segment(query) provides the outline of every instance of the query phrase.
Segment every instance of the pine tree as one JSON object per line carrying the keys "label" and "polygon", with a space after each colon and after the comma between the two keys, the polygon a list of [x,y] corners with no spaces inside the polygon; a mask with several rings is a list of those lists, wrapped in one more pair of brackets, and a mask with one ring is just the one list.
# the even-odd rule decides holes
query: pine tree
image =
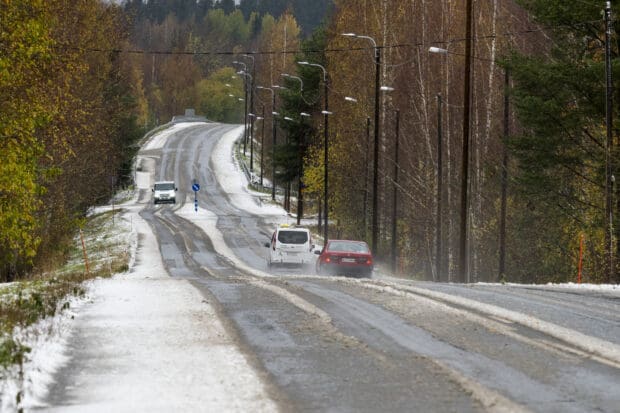
{"label": "pine tree", "polygon": [[[605,184],[605,105],[604,22],[601,18],[601,5],[579,2],[539,0],[521,0],[521,4],[543,25],[552,38],[538,56],[526,56],[515,53],[506,62],[515,83],[512,95],[519,119],[524,128],[522,133],[511,140],[511,147],[518,161],[519,172],[516,178],[520,189],[519,214],[515,216],[518,245],[516,249],[530,256],[521,261],[521,278],[536,273],[539,277],[533,281],[570,280],[574,271],[574,247],[580,233],[587,234],[589,249],[588,271],[591,281],[602,281],[604,272]],[[620,2],[614,1],[614,7],[620,6]],[[614,62],[618,51],[614,50]]]}

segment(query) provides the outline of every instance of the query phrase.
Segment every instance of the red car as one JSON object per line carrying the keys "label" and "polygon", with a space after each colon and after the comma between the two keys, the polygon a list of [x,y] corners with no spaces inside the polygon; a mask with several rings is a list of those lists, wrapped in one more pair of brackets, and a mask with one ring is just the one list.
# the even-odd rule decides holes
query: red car
{"label": "red car", "polygon": [[373,269],[373,260],[371,252],[367,244],[363,241],[341,240],[329,240],[327,244],[320,253],[316,252],[319,256],[316,262],[316,274],[359,275],[369,277]]}

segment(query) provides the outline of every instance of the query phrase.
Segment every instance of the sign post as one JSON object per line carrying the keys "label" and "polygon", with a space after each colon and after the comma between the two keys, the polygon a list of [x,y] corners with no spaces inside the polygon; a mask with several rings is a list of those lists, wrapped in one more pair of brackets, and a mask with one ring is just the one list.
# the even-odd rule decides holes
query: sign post
{"label": "sign post", "polygon": [[197,194],[200,189],[200,185],[196,182],[194,180],[194,182],[192,185],[192,190],[193,190],[195,195],[194,202],[194,207],[196,213],[198,210],[198,205]]}

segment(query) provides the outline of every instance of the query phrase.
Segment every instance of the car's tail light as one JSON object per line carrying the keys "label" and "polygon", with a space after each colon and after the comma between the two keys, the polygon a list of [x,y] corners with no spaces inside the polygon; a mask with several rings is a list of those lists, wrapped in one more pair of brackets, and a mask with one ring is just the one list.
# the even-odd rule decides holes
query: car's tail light
{"label": "car's tail light", "polygon": [[330,256],[326,256],[325,258],[325,262],[328,263],[332,262],[331,261],[331,257]]}

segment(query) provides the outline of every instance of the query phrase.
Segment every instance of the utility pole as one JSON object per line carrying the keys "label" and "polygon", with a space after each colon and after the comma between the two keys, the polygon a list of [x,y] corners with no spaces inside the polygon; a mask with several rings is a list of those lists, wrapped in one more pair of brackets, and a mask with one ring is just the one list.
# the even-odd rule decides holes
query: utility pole
{"label": "utility pole", "polygon": [[275,91],[272,95],[272,106],[273,110],[272,115],[272,200],[275,201],[276,199],[276,164],[275,160],[276,154],[276,148],[277,138],[276,134],[277,132],[276,117],[278,114],[275,110],[275,106],[276,102]]}
{"label": "utility pole", "polygon": [[381,49],[375,46],[375,63],[376,67],[375,76],[375,97],[374,130],[373,171],[373,187],[372,210],[372,225],[371,229],[372,245],[372,250],[375,255],[378,255],[378,203],[378,189],[379,171],[378,164],[379,160],[380,124],[379,125],[380,117],[379,99],[380,81],[381,55]]}
{"label": "utility pole", "polygon": [[606,149],[606,206],[605,210],[606,216],[606,226],[605,237],[607,257],[606,263],[607,271],[607,282],[612,283],[615,279],[615,265],[613,245],[614,245],[613,232],[613,181],[614,181],[612,165],[613,135],[612,136],[613,120],[613,86],[612,75],[611,52],[611,39],[613,27],[611,12],[611,2],[607,0],[605,11],[605,23],[606,27],[605,44],[606,89],[606,130],[607,134]]}
{"label": "utility pole", "polygon": [[391,246],[392,270],[392,274],[396,273],[397,263],[397,219],[398,185],[399,163],[399,133],[400,111],[396,110],[395,152],[394,167],[393,201],[392,222]]}
{"label": "utility pole", "polygon": [[261,140],[260,171],[260,182],[261,188],[263,187],[264,165],[264,148],[265,126],[265,106],[263,103],[262,107],[262,111],[261,116],[263,119],[261,127]]}
{"label": "utility pole", "polygon": [[369,171],[369,156],[370,134],[370,117],[367,117],[366,122],[366,133],[365,156],[365,160],[364,165],[365,169],[364,180],[364,191],[363,214],[363,238],[366,239],[367,233],[367,228],[368,200],[369,192],[368,187],[369,181],[368,177]]}
{"label": "utility pole", "polygon": [[436,228],[436,274],[435,281],[441,282],[442,266],[442,204],[443,182],[442,172],[443,164],[442,121],[442,110],[443,102],[441,94],[437,94],[437,103],[438,107],[437,112],[437,185]]}
{"label": "utility pole", "polygon": [[245,88],[244,95],[244,129],[243,150],[243,154],[245,157],[246,153],[247,144],[248,136],[248,128],[247,124],[248,114],[248,84],[247,77],[244,73],[244,90]]}
{"label": "utility pole", "polygon": [[468,203],[469,169],[469,153],[471,106],[471,92],[473,33],[473,0],[466,0],[466,24],[465,47],[464,88],[464,97],[462,151],[461,194],[460,217],[460,233],[459,268],[458,281],[463,283],[468,282],[469,278],[468,263]]}
{"label": "utility pole", "polygon": [[[328,179],[329,155],[328,157],[329,145],[328,132],[329,126],[328,121],[329,117],[332,113],[329,110],[329,102],[328,98],[329,88],[329,79],[327,69],[322,65],[315,63],[310,63],[306,61],[301,61],[297,63],[306,66],[318,67],[323,71],[324,89],[324,109],[322,113],[324,116],[324,194],[323,198],[324,208],[324,229],[323,227],[324,235],[324,245],[327,245],[328,237],[328,192]],[[319,207],[319,223],[320,221],[320,209]]]}
{"label": "utility pole", "polygon": [[[247,54],[243,56],[252,60],[252,71],[249,88],[250,99],[249,106],[249,112],[255,113],[254,102],[254,92],[255,84],[256,68],[255,59],[253,55]],[[251,156],[250,169],[252,172],[253,168],[253,147],[254,131],[252,125],[248,134],[248,138],[251,140],[250,143]],[[251,122],[253,126],[253,118]],[[245,153],[245,146],[244,148],[244,155]]]}
{"label": "utility pole", "polygon": [[508,168],[508,156],[507,143],[510,133],[510,104],[509,97],[510,75],[509,68],[505,68],[504,91],[504,137],[502,161],[501,186],[500,226],[499,231],[499,262],[498,281],[505,280],[506,241],[506,225],[507,203]]}
{"label": "utility pole", "polygon": [[325,75],[324,80],[324,104],[325,110],[323,111],[324,115],[324,201],[324,215],[325,219],[324,228],[324,245],[327,245],[328,239],[329,216],[328,205],[328,174],[329,158],[328,153],[329,149],[328,130],[329,109],[328,104],[329,79],[325,70],[324,71]]}

